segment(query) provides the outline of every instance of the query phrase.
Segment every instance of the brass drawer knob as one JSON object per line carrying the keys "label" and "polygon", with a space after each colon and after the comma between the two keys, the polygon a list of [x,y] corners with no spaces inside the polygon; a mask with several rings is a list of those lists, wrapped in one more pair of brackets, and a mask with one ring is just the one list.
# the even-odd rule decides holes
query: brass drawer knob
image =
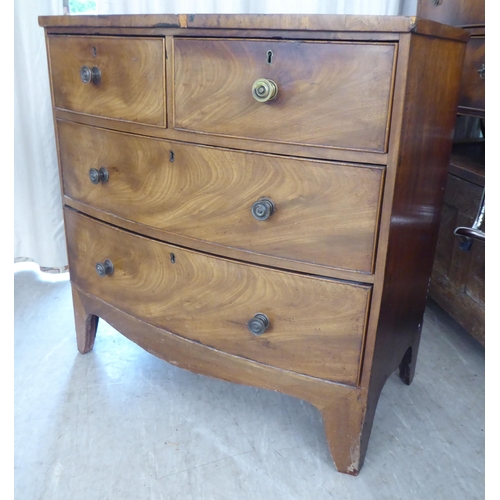
{"label": "brass drawer knob", "polygon": [[80,77],[82,82],[86,84],[91,82],[97,85],[101,80],[101,74],[100,70],[96,67],[89,68],[88,66],[83,66],[80,70]]}
{"label": "brass drawer knob", "polygon": [[261,313],[257,313],[253,318],[248,321],[247,326],[250,332],[255,335],[262,335],[266,330],[269,326],[269,319],[265,314]]}
{"label": "brass drawer knob", "polygon": [[89,175],[90,179],[93,184],[97,184],[100,182],[106,183],[109,179],[109,174],[106,168],[102,167],[98,170],[92,167],[89,171]]}
{"label": "brass drawer knob", "polygon": [[259,102],[267,102],[272,100],[276,98],[278,93],[278,87],[276,83],[272,80],[262,78],[255,81],[252,87],[252,94],[255,99]]}
{"label": "brass drawer knob", "polygon": [[251,211],[254,218],[261,221],[267,220],[275,211],[275,205],[270,199],[266,198],[261,198],[252,204]]}
{"label": "brass drawer knob", "polygon": [[109,260],[105,260],[104,263],[98,262],[96,263],[95,267],[97,272],[99,276],[103,277],[107,275],[111,275],[114,271],[114,267],[111,261]]}

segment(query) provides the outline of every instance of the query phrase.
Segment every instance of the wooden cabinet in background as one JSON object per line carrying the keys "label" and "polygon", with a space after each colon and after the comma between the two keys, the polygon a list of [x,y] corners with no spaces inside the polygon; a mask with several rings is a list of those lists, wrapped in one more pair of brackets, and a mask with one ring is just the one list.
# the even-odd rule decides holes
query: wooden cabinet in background
{"label": "wooden cabinet in background", "polygon": [[419,0],[417,15],[423,18],[450,25],[463,27],[476,26],[484,26],[485,22],[485,0]]}
{"label": "wooden cabinet in background", "polygon": [[[485,242],[476,240],[467,245],[462,238],[455,236],[454,231],[459,226],[472,226],[481,203],[485,183],[484,136],[485,104],[485,0],[419,0],[417,16],[448,24],[462,27],[470,32],[471,36],[467,46],[461,83],[454,151],[450,163],[448,180],[437,249],[429,295],[475,338],[483,345],[485,344]],[[463,133],[463,124],[475,120],[480,124],[473,133]],[[476,133],[481,128],[483,133]]]}
{"label": "wooden cabinet in background", "polygon": [[[484,186],[484,167],[481,162],[473,159],[467,149],[462,147],[452,157],[447,184],[437,247],[429,295],[476,339],[484,346],[485,340],[485,324],[484,320],[485,306],[485,243],[477,240],[468,243],[454,235],[455,228],[462,226],[468,227],[472,226],[482,199]],[[484,223],[480,228],[484,230]]]}

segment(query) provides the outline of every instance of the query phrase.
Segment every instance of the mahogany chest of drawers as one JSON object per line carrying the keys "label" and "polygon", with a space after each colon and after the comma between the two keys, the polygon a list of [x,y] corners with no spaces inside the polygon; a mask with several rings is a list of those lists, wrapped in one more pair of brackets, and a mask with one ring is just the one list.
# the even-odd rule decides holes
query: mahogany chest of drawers
{"label": "mahogany chest of drawers", "polygon": [[417,18],[272,15],[155,15],[151,16],[40,17],[40,25],[45,27],[58,148],[78,346],[82,354],[92,349],[99,316],[149,352],[179,366],[206,375],[283,392],[309,401],[320,410],[337,470],[356,475],[362,464],[379,395],[387,378],[399,367],[401,379],[409,385],[413,377],[447,171],[467,32]]}

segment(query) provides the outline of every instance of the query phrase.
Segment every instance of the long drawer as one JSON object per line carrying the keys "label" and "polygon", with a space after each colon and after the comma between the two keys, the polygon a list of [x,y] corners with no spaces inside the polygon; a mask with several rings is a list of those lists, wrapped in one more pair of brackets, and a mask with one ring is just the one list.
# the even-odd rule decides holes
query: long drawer
{"label": "long drawer", "polygon": [[165,42],[163,38],[151,37],[48,35],[48,44],[51,72],[54,107],[86,114],[162,127],[166,127],[166,95]]}
{"label": "long drawer", "polygon": [[[218,149],[151,139],[103,130],[60,121],[58,127],[64,191],[68,197],[104,211],[160,230],[251,252],[338,268],[370,273],[372,269],[384,169],[380,167],[356,166]],[[107,182],[92,183],[88,172],[105,168],[108,176]],[[272,202],[272,210],[267,211],[264,199]]]}
{"label": "long drawer", "polygon": [[[371,287],[304,275],[300,275],[222,259],[183,249],[129,233],[65,208],[65,217],[71,280],[85,291],[126,312],[153,325],[219,350],[284,369],[328,380],[355,385],[358,376]],[[259,314],[265,315],[270,323],[262,334],[251,333],[247,323]],[[95,270],[99,262],[102,276]],[[257,316],[257,323],[264,320]]]}
{"label": "long drawer", "polygon": [[374,43],[196,39],[174,38],[174,128],[199,133],[302,145],[384,152],[387,148],[395,65],[396,43]]}

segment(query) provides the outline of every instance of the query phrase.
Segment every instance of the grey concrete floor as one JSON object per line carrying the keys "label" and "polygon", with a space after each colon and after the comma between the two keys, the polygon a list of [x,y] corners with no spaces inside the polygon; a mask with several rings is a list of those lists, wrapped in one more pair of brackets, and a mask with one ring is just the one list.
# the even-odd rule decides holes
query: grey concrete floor
{"label": "grey concrete floor", "polygon": [[415,380],[410,387],[403,385],[395,374],[388,380],[379,403],[364,467],[357,478],[337,473],[329,453],[319,412],[306,402],[278,393],[242,386],[197,375],[166,363],[145,352],[101,320],[94,350],[86,355],[77,353],[69,282],[64,276],[50,280],[25,264],[15,266],[15,283],[15,500],[177,499],[181,500],[222,499],[282,500],[336,499],[345,500],[426,499],[472,500],[484,498],[484,350],[432,302],[427,308]]}

